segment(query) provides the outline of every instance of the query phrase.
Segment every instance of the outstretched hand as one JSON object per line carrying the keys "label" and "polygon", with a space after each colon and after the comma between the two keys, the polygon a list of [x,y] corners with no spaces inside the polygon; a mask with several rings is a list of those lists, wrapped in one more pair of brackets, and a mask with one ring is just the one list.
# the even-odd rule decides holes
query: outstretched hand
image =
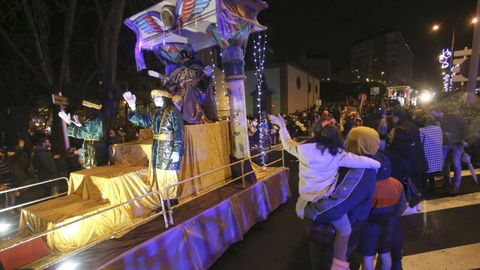
{"label": "outstretched hand", "polygon": [[204,73],[207,77],[211,77],[212,76],[214,72],[213,67],[208,65],[208,66],[205,67],[203,71]]}
{"label": "outstretched hand", "polygon": [[163,76],[158,72],[152,70],[148,70],[148,74],[149,76],[161,79],[163,79]]}
{"label": "outstretched hand", "polygon": [[71,124],[72,122],[70,114],[65,113],[63,110],[59,112],[58,115],[62,120],[68,124]]}
{"label": "outstretched hand", "polygon": [[286,127],[286,126],[284,118],[280,115],[274,116],[276,115],[269,115],[269,118],[272,124],[278,125],[281,128]]}
{"label": "outstretched hand", "polygon": [[73,115],[73,118],[72,123],[78,127],[81,127],[82,125],[82,124],[79,119],[78,116],[79,115]]}
{"label": "outstretched hand", "polygon": [[132,111],[135,111],[136,107],[136,96],[129,91],[125,91],[123,95],[124,100],[128,103],[129,106]]}

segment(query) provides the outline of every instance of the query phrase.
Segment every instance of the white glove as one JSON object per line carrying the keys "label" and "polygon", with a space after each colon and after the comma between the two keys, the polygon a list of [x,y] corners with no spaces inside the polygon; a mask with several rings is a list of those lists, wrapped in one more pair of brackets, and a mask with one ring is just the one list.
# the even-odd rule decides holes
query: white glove
{"label": "white glove", "polygon": [[180,159],[179,153],[175,152],[173,152],[171,156],[171,161],[174,162],[178,162]]}
{"label": "white glove", "polygon": [[58,114],[58,115],[62,120],[68,124],[68,125],[72,123],[71,117],[70,114],[66,114],[64,111],[60,111]]}
{"label": "white glove", "polygon": [[206,66],[203,71],[204,73],[207,77],[211,77],[214,72],[213,67],[209,66]]}
{"label": "white glove", "polygon": [[152,70],[148,70],[148,74],[149,76],[157,78],[162,79],[163,77],[160,73]]}
{"label": "white glove", "polygon": [[79,119],[77,115],[73,115],[73,118],[72,123],[78,127],[81,127],[82,125],[82,124]]}
{"label": "white glove", "polygon": [[136,103],[135,105],[136,100],[136,96],[129,91],[125,91],[123,95],[124,100],[127,102],[131,110],[134,111],[136,110]]}

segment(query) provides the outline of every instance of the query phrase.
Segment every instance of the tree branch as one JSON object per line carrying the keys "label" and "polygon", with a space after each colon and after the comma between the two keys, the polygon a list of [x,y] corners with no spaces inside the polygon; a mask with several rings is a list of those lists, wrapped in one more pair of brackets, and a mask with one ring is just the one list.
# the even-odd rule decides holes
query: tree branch
{"label": "tree branch", "polygon": [[67,10],[63,41],[64,45],[62,56],[62,61],[60,73],[60,79],[59,84],[62,88],[66,82],[68,85],[71,81],[70,68],[70,48],[73,30],[75,14],[76,4],[77,0],[70,0],[68,4],[68,10]]}
{"label": "tree branch", "polygon": [[104,21],[103,12],[99,2],[97,1],[99,0],[94,0],[95,5],[100,25],[104,25]]}
{"label": "tree branch", "polygon": [[49,61],[47,61],[47,56],[45,55],[45,51],[43,47],[42,41],[38,30],[35,24],[32,12],[33,7],[28,5],[28,1],[24,1],[23,4],[28,23],[33,34],[33,38],[35,46],[40,62],[40,66],[44,73],[45,78],[50,85],[49,88],[53,88],[54,82],[53,75],[51,71],[51,67],[49,67]]}
{"label": "tree branch", "polygon": [[47,81],[46,81],[44,76],[36,70],[35,66],[28,58],[18,47],[18,45],[14,42],[13,41],[7,33],[5,29],[0,25],[0,33],[1,35],[15,54],[24,62],[26,66],[34,75],[45,87],[50,88],[51,84]]}

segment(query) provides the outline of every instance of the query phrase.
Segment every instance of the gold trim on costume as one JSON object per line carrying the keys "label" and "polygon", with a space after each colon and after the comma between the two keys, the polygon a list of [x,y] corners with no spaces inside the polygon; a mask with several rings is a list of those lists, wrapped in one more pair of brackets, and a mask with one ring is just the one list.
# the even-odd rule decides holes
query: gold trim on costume
{"label": "gold trim on costume", "polygon": [[155,134],[153,137],[154,140],[166,141],[170,141],[174,138],[173,137],[171,133],[167,134]]}
{"label": "gold trim on costume", "polygon": [[164,90],[154,89],[151,92],[151,97],[153,98],[161,96],[164,97],[172,99],[172,94],[171,94],[168,92]]}
{"label": "gold trim on costume", "polygon": [[103,107],[102,106],[101,104],[97,104],[86,100],[83,100],[82,103],[82,105],[86,107],[95,109],[99,110]]}

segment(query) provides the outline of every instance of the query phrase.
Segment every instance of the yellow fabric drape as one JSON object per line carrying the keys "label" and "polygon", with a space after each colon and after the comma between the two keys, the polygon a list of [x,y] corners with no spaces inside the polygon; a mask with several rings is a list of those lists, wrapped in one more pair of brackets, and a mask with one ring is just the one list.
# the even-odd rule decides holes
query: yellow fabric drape
{"label": "yellow fabric drape", "polygon": [[[177,171],[167,171],[161,172],[161,177],[156,177],[160,181],[155,185],[148,166],[151,155],[151,141],[145,141],[114,145],[114,155],[117,159],[115,165],[94,168],[71,173],[68,196],[57,198],[22,209],[20,224],[21,232],[26,232],[29,226],[37,233],[50,229],[80,218],[105,208],[122,203],[171,184],[177,181]],[[115,231],[133,224],[152,213],[161,206],[158,196],[151,196],[69,226],[46,237],[48,246],[53,250],[68,251],[81,247],[99,238],[110,234]],[[184,134],[185,149],[179,174],[180,181],[218,168],[229,164],[230,146],[228,121],[201,125],[186,126]],[[229,167],[197,179],[192,183],[181,185],[178,189],[172,189],[170,198],[177,197],[180,201],[198,193],[215,188],[224,183],[227,178],[231,177],[231,171]]]}
{"label": "yellow fabric drape", "polygon": [[[85,216],[110,207],[110,204],[106,203],[102,204],[97,201],[91,200],[83,200],[80,195],[74,194],[48,201],[23,209],[20,218],[19,233],[24,234],[29,226],[35,233],[39,233],[48,230],[61,226],[72,221],[80,219]],[[50,249],[56,251],[67,252],[84,246],[96,240],[111,234],[120,229],[132,225],[140,220],[123,214],[124,210],[123,209],[112,210],[67,226],[46,236],[47,244]]]}
{"label": "yellow fabric drape", "polygon": [[[184,154],[182,158],[179,174],[179,181],[187,179],[213,170],[229,164],[230,160],[229,156],[231,151],[229,128],[227,121],[198,125],[184,126],[184,137],[185,145]],[[141,165],[148,166],[151,155],[151,140],[113,145],[113,157],[115,164],[124,165]],[[186,183],[180,186],[178,195],[180,200],[199,193],[213,189],[224,183],[224,180],[231,177],[231,169],[229,167],[196,179],[192,182]],[[153,179],[151,170],[149,174],[149,179]]]}
{"label": "yellow fabric drape", "polygon": [[153,173],[153,177],[154,185],[152,189],[158,190],[162,191],[162,196],[164,200],[171,199],[176,199],[177,195],[177,187],[168,188],[172,185],[178,182],[178,180],[177,171],[173,170],[165,170],[155,169]]}
{"label": "yellow fabric drape", "polygon": [[[227,121],[198,125],[186,126],[184,134],[185,147],[179,174],[181,180],[186,179],[211,171],[229,164],[231,150],[229,128]],[[179,196],[180,202],[190,196],[213,189],[225,183],[225,179],[231,178],[231,167],[226,168],[196,179],[193,182],[187,183],[179,187]]]}
{"label": "yellow fabric drape", "polygon": [[151,157],[152,138],[148,140],[129,142],[128,143],[116,144],[111,146],[111,162],[116,165],[137,166],[148,166],[149,161]]}
{"label": "yellow fabric drape", "polygon": [[[102,202],[108,201],[112,205],[116,205],[143,195],[150,192],[151,184],[147,176],[148,171],[146,167],[140,166],[129,166],[115,165],[113,166],[98,167],[88,170],[84,170],[77,172],[71,173],[70,177],[69,194],[78,194],[85,200],[92,200]],[[126,216],[137,217],[147,215],[152,211],[160,207],[160,202],[156,197],[152,197],[139,200],[123,207],[121,212]]]}

